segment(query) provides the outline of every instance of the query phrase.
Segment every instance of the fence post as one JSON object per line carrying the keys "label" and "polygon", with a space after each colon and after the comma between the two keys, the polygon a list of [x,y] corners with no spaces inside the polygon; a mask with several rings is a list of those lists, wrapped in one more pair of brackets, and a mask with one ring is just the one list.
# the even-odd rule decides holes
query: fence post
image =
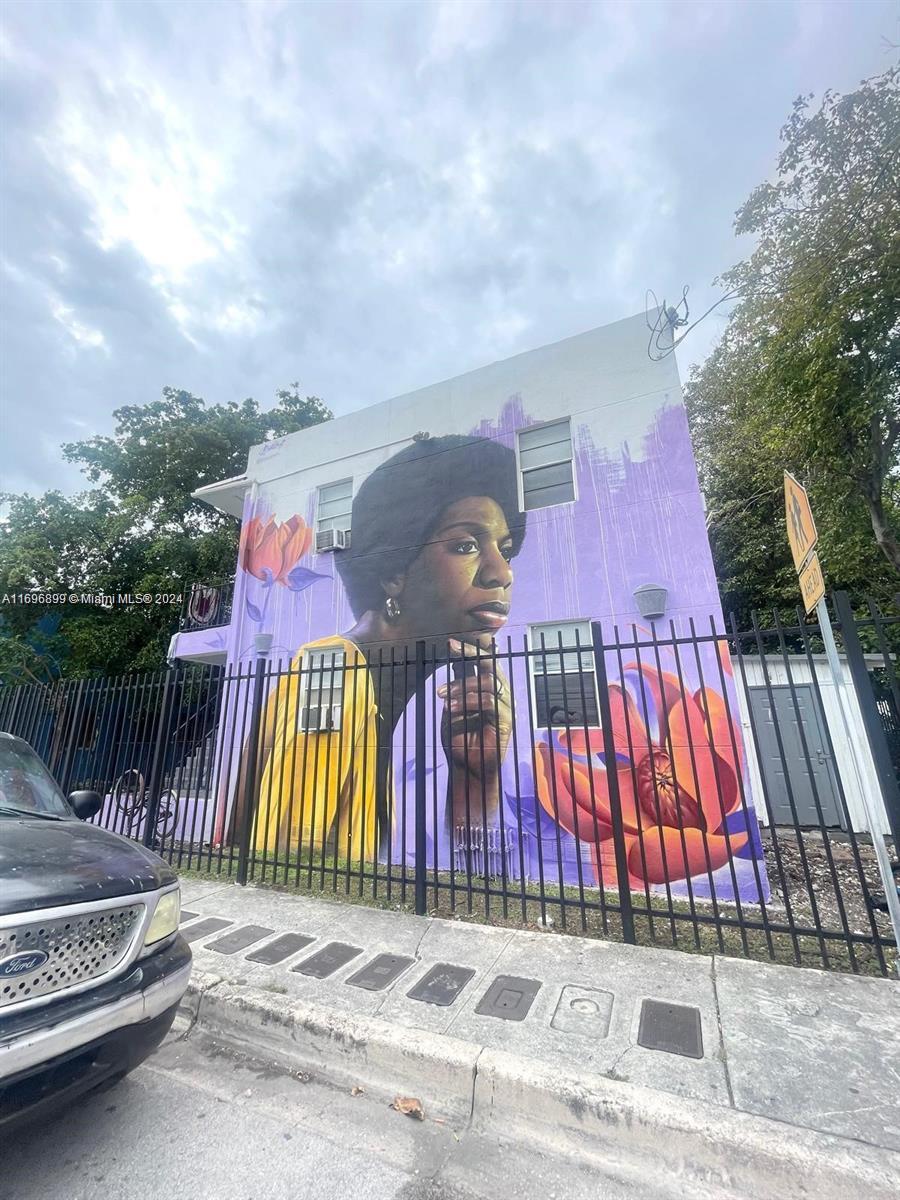
{"label": "fence post", "polygon": [[594,663],[598,686],[598,696],[613,836],[620,908],[624,942],[635,945],[634,917],[629,882],[616,758],[602,631],[599,622],[591,621]]}
{"label": "fence post", "polygon": [[900,854],[900,789],[875,701],[848,594],[843,591],[835,591],[834,601],[843,639],[843,644],[876,771],[886,814],[893,839],[895,857]]}
{"label": "fence post", "polygon": [[416,642],[415,679],[416,714],[415,733],[415,914],[425,916],[427,899],[426,894],[427,866],[426,861],[426,831],[427,807],[425,762],[426,758],[425,670],[425,642],[420,640]]}
{"label": "fence post", "polygon": [[256,808],[256,780],[258,769],[259,747],[264,687],[264,677],[267,667],[267,657],[272,641],[272,634],[258,634],[253,637],[257,657],[255,667],[251,705],[251,724],[248,741],[248,760],[241,809],[241,822],[239,832],[238,858],[236,882],[245,887],[247,880],[250,844]]}
{"label": "fence post", "polygon": [[85,680],[81,679],[78,684],[74,708],[71,718],[66,744],[65,755],[59,779],[60,788],[64,793],[68,794],[77,741],[83,717],[85,701]]}
{"label": "fence post", "polygon": [[145,846],[153,849],[156,839],[156,824],[158,816],[159,802],[162,790],[161,783],[164,771],[171,716],[174,704],[175,686],[174,680],[179,676],[177,668],[166,672],[163,683],[163,691],[157,723],[155,743],[147,792],[148,796],[147,810],[142,840]]}

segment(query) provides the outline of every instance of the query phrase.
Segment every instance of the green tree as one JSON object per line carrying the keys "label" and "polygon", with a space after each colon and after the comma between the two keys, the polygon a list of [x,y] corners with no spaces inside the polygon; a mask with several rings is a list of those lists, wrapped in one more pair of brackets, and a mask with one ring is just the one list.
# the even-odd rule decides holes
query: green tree
{"label": "green tree", "polygon": [[[332,415],[317,397],[301,397],[297,383],[276,393],[276,406],[263,412],[254,400],[212,406],[187,392],[166,387],[159,402],[117,409],[115,433],[63,446],[67,460],[80,463],[94,488],[71,498],[52,490],[42,496],[8,495],[0,497],[8,506],[8,515],[0,526],[0,595],[30,591],[103,594],[177,592],[193,581],[232,575],[237,558],[238,522],[192,498],[191,493],[205,484],[243,473],[250,446],[326,420]],[[31,645],[36,656],[49,655],[66,675],[107,674],[160,667],[179,615],[177,607],[43,608],[3,604],[0,641],[15,639],[0,655],[7,679],[23,671],[23,645]],[[36,615],[56,616],[55,632],[34,637]]]}
{"label": "green tree", "polygon": [[796,603],[797,589],[787,544],[782,501],[782,472],[788,468],[808,486],[820,534],[820,552],[829,585],[887,598],[897,591],[899,566],[900,460],[900,73],[894,68],[845,96],[828,92],[814,111],[807,96],[798,99],[784,128],[775,181],[759,185],[736,214],[735,233],[755,235],[755,251],[721,278],[737,301],[720,344],[687,384],[686,393],[716,563],[726,602],[743,611],[761,604]]}

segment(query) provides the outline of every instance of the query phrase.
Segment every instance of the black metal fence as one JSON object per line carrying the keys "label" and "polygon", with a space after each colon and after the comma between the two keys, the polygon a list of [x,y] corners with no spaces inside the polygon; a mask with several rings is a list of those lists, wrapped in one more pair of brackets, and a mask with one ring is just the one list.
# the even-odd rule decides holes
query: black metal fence
{"label": "black metal fence", "polygon": [[31,740],[65,791],[91,787],[104,798],[95,822],[151,845],[180,869],[439,913],[460,911],[486,920],[555,927],[645,944],[721,952],[869,973],[889,973],[896,949],[862,797],[873,788],[888,849],[900,833],[900,796],[885,730],[882,691],[897,695],[896,651],[900,619],[871,606],[863,619],[839,595],[835,629],[843,654],[856,754],[842,739],[836,690],[823,662],[822,631],[798,612],[795,621],[720,628],[713,619],[624,628],[595,624],[554,639],[469,645],[454,641],[360,648],[339,638],[314,645],[291,661],[258,661],[233,667],[183,666],[149,676],[28,686],[0,690],[0,727]]}

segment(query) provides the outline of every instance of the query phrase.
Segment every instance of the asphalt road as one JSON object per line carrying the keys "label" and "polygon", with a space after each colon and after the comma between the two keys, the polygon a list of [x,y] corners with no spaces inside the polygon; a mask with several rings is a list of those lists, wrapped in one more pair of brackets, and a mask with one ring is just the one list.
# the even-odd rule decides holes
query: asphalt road
{"label": "asphalt road", "polygon": [[555,1200],[646,1200],[646,1194],[624,1187],[575,1162],[562,1163],[525,1147],[486,1142],[435,1120],[417,1121],[364,1094],[355,1096],[312,1079],[273,1070],[193,1039],[168,1041],[150,1060],[111,1090],[88,1097],[48,1122],[10,1138],[0,1153],[0,1200],[321,1200],[517,1200],[524,1196]]}

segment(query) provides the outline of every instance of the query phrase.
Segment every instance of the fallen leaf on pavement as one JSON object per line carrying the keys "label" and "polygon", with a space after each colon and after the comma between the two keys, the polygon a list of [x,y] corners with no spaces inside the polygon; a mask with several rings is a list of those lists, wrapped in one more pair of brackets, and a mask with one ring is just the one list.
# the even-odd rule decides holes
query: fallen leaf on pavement
{"label": "fallen leaf on pavement", "polygon": [[420,1100],[416,1098],[397,1096],[390,1106],[397,1111],[404,1114],[415,1118],[421,1121],[425,1119],[424,1111]]}
{"label": "fallen leaf on pavement", "polygon": [[358,1096],[364,1094],[364,1089],[360,1086],[354,1086],[351,1090],[351,1095]]}

